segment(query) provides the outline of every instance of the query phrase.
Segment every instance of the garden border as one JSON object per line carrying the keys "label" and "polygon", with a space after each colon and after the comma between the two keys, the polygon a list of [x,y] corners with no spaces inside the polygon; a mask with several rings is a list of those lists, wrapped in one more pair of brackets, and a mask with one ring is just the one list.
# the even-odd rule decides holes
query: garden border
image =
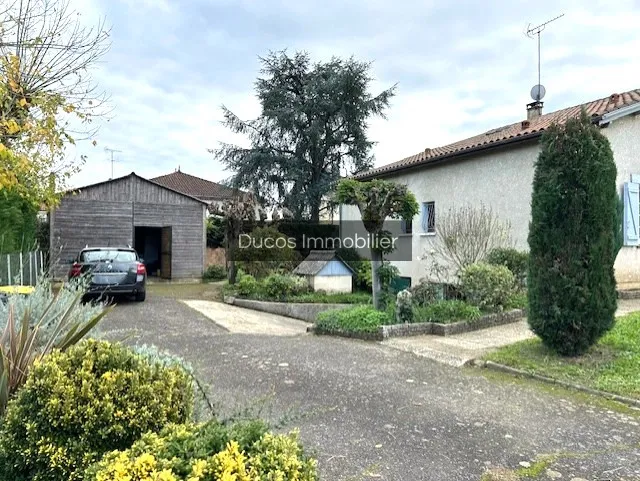
{"label": "garden border", "polygon": [[294,303],[252,300],[229,296],[224,296],[224,303],[258,311],[270,313],[301,320],[311,323],[314,323],[318,314],[325,311],[330,310],[342,309],[356,306],[357,304],[304,303]]}
{"label": "garden border", "polygon": [[553,378],[533,373],[491,361],[478,360],[474,360],[467,363],[474,366],[513,375],[537,380],[549,384],[555,384],[565,388],[572,389],[616,401],[636,408],[640,408],[640,400],[603,391],[576,384],[571,383]]}
{"label": "garden border", "polygon": [[516,309],[508,311],[490,314],[485,315],[474,321],[464,321],[455,323],[447,324],[429,322],[425,323],[411,323],[388,325],[380,326],[376,332],[355,332],[340,330],[319,329],[316,325],[309,327],[306,331],[321,335],[333,335],[342,337],[355,338],[366,340],[383,341],[390,338],[397,337],[406,337],[432,334],[430,335],[446,336],[479,330],[496,326],[517,322],[523,319],[526,314],[524,310],[520,309]]}

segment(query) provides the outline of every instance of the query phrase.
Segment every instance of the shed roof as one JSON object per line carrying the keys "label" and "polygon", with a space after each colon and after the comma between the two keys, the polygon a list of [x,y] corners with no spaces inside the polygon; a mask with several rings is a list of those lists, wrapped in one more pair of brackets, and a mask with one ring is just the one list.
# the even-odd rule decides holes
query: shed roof
{"label": "shed roof", "polygon": [[352,268],[336,255],[335,251],[331,250],[326,250],[322,251],[318,250],[312,250],[309,254],[293,271],[294,274],[303,275],[308,275],[312,276],[318,274],[330,261],[337,260],[343,264],[352,272],[354,272]]}
{"label": "shed roof", "polygon": [[196,197],[192,196],[158,183],[152,180],[147,179],[138,175],[134,172],[131,172],[130,174],[116,178],[91,184],[76,188],[70,189],[64,193],[69,193],[76,192],[113,182],[120,181],[132,177],[134,177],[146,182],[188,198],[199,203],[203,204],[208,205],[208,203]]}
{"label": "shed roof", "polygon": [[619,94],[615,93],[607,97],[545,114],[530,120],[525,120],[490,130],[484,133],[440,147],[428,148],[421,152],[401,160],[354,175],[356,179],[365,180],[383,176],[396,172],[420,166],[424,166],[454,159],[478,151],[540,137],[543,132],[553,124],[564,124],[568,119],[579,117],[583,108],[595,123],[599,121],[606,115],[618,111],[622,112],[634,105],[640,105],[640,88]]}

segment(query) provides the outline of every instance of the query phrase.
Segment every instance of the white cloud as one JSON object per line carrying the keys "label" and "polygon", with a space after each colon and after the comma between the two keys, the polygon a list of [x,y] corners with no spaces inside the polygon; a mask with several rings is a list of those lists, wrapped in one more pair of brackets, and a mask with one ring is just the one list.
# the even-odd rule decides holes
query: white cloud
{"label": "white cloud", "polygon": [[[229,176],[207,151],[221,142],[244,142],[220,125],[222,103],[243,118],[252,118],[260,114],[252,83],[258,73],[258,57],[271,49],[308,50],[317,61],[335,55],[373,61],[373,93],[398,83],[399,90],[388,112],[388,120],[373,119],[370,126],[371,139],[378,141],[374,151],[378,165],[395,161],[429,147],[443,145],[524,118],[530,89],[537,81],[537,45],[523,34],[528,20],[539,12],[566,13],[565,17],[546,28],[542,38],[542,79],[547,89],[546,112],[640,86],[640,65],[635,61],[640,45],[635,29],[640,21],[640,8],[634,0],[582,2],[576,0],[540,1],[534,13],[525,8],[530,2],[495,1],[483,6],[475,3],[405,2],[402,7],[382,0],[362,2],[272,0],[261,2],[223,0],[182,2],[175,0],[109,2],[105,0],[75,1],[81,9],[87,6],[89,19],[106,14],[114,24],[113,49],[96,76],[112,97],[115,118],[101,126],[98,148],[82,144],[69,155],[88,154],[89,162],[73,182],[79,185],[108,178],[111,172],[104,146],[122,150],[115,175],[123,175],[133,170],[144,176],[160,175],[177,168],[217,181]],[[531,18],[533,24],[546,18]],[[334,7],[342,13],[334,16]]]}

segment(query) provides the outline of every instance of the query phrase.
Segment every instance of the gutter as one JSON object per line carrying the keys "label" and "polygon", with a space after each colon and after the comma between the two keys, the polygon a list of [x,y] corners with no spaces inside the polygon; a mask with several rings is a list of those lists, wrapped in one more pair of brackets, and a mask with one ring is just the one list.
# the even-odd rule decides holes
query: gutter
{"label": "gutter", "polygon": [[637,103],[622,107],[616,110],[602,115],[597,125],[604,126],[609,123],[623,117],[628,115],[640,113],[640,103]]}

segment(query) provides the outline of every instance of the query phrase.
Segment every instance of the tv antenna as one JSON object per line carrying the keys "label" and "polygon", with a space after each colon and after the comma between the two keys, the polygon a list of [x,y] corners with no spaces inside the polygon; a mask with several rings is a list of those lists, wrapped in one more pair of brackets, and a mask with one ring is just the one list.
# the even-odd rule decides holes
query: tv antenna
{"label": "tv antenna", "polygon": [[114,175],[114,162],[116,161],[114,158],[114,153],[122,153],[122,151],[106,147],[105,146],[104,151],[110,153],[111,171],[111,179],[113,179]]}
{"label": "tv antenna", "polygon": [[530,23],[527,27],[526,34],[528,38],[533,38],[537,35],[538,51],[538,83],[531,89],[531,97],[536,102],[540,102],[546,93],[545,87],[541,83],[541,32],[545,29],[547,25],[564,16],[564,13],[539,25],[532,27]]}

